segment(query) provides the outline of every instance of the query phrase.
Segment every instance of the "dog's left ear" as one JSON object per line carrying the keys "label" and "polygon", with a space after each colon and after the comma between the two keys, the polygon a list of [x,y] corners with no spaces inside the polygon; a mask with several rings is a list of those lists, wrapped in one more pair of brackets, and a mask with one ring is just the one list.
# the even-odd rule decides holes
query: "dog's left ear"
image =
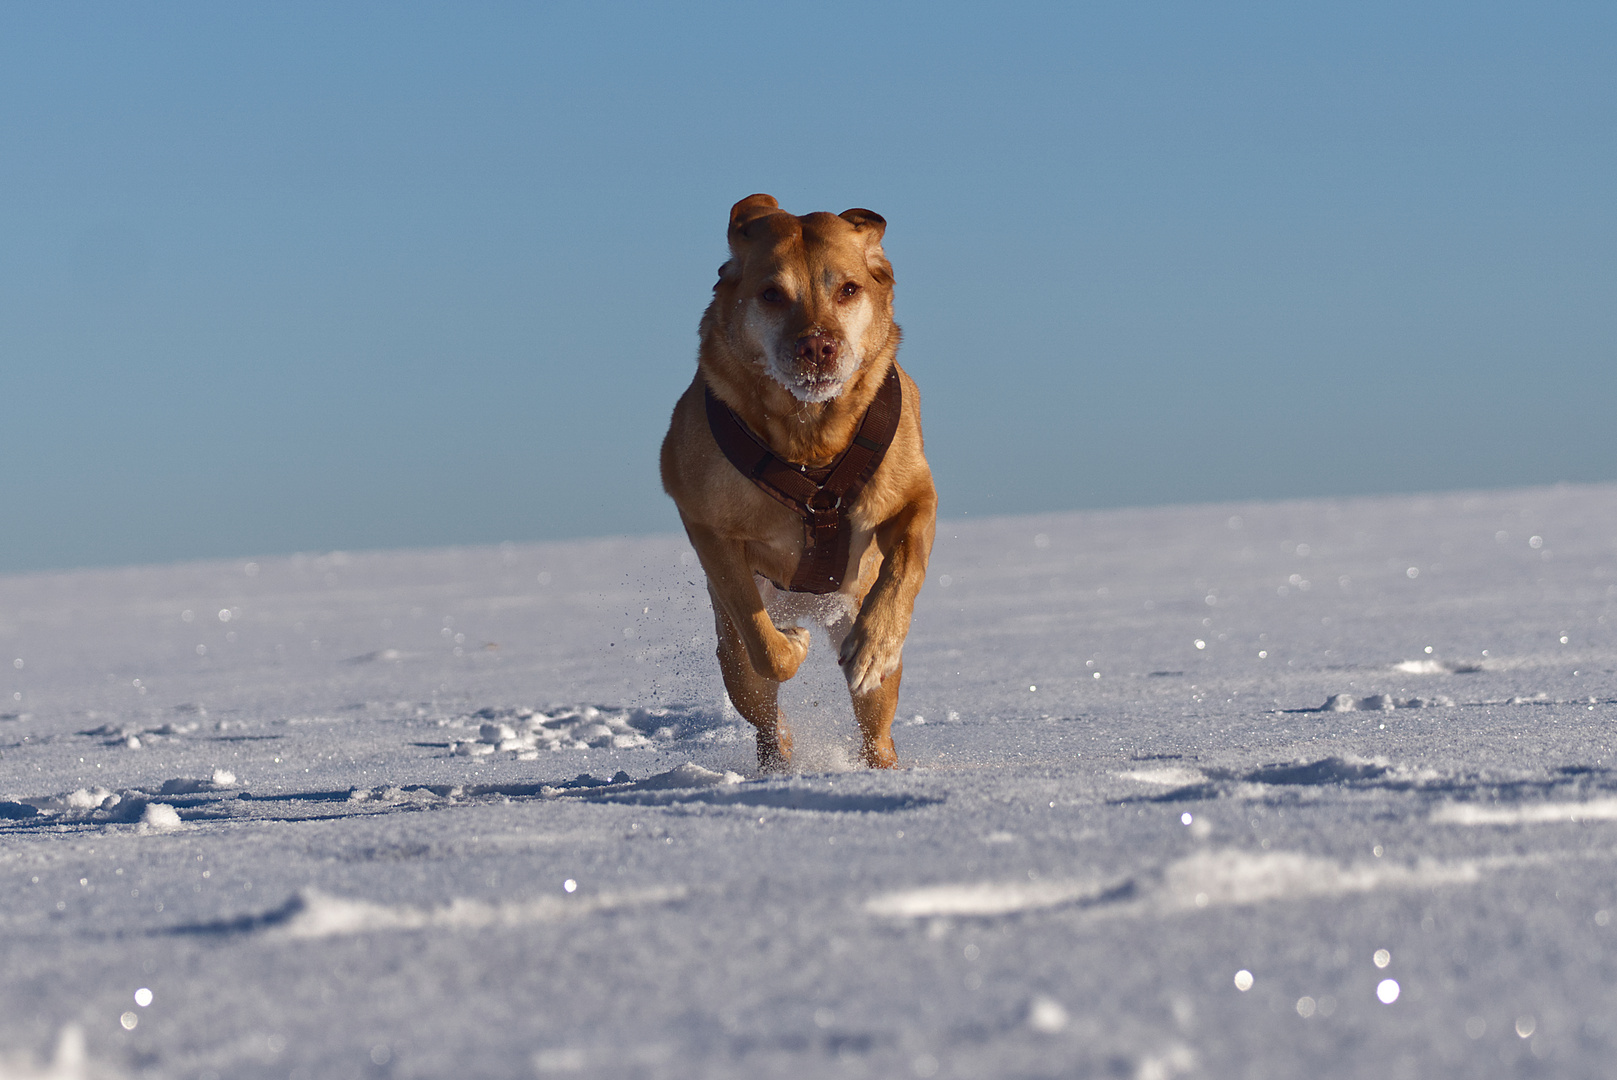
{"label": "dog's left ear", "polygon": [[885,233],[886,221],[881,215],[865,208],[850,208],[837,216],[849,223],[866,238],[866,257],[868,270],[879,283],[890,285],[893,281],[892,269],[881,246],[881,241]]}

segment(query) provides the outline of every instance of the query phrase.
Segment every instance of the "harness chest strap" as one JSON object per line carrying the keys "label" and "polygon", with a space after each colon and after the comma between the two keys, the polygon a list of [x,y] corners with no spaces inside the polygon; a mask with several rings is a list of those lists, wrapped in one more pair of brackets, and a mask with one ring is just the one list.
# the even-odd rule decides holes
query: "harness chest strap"
{"label": "harness chest strap", "polygon": [[711,434],[729,462],[761,489],[798,515],[805,525],[805,550],[787,590],[819,594],[834,592],[841,586],[847,564],[852,528],[848,518],[848,506],[874,474],[896,434],[902,407],[902,385],[894,364],[867,409],[848,448],[830,466],[812,470],[793,465],[779,457],[707,388],[704,399]]}

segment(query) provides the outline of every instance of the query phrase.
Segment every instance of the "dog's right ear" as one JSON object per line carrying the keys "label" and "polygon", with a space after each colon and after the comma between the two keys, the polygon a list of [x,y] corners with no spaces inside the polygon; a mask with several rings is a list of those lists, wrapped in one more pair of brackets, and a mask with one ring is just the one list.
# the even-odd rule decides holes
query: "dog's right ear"
{"label": "dog's right ear", "polygon": [[748,234],[747,228],[751,222],[779,211],[779,204],[772,196],[760,193],[751,195],[738,202],[732,207],[728,231],[729,237],[732,242],[738,239],[747,238]]}

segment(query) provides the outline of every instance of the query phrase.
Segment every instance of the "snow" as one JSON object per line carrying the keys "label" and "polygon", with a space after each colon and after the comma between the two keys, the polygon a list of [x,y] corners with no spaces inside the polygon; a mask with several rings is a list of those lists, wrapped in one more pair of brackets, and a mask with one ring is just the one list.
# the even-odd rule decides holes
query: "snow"
{"label": "snow", "polygon": [[1617,1047],[1617,765],[1617,486],[1586,486],[1458,495],[1191,507],[944,522],[906,653],[895,773],[859,769],[846,688],[823,639],[781,697],[797,737],[799,773],[759,778],[750,731],[722,699],[701,572],[682,537],[257,559],[0,577],[0,729],[0,1077],[625,1076],[1604,1076]]}

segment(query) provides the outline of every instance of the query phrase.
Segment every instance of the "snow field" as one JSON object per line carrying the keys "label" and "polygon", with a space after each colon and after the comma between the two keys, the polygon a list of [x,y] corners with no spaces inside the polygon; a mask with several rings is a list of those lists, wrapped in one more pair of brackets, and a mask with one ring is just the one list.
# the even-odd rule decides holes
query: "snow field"
{"label": "snow field", "polygon": [[1617,488],[1590,488],[1118,512],[945,523],[906,653],[896,773],[856,769],[846,690],[822,640],[782,698],[802,750],[799,775],[757,778],[749,730],[722,701],[701,580],[680,538],[270,559],[0,578],[0,784],[1,1076],[1129,1076],[1604,1076],[1617,1045],[1617,777],[1611,756],[1617,705]]}

